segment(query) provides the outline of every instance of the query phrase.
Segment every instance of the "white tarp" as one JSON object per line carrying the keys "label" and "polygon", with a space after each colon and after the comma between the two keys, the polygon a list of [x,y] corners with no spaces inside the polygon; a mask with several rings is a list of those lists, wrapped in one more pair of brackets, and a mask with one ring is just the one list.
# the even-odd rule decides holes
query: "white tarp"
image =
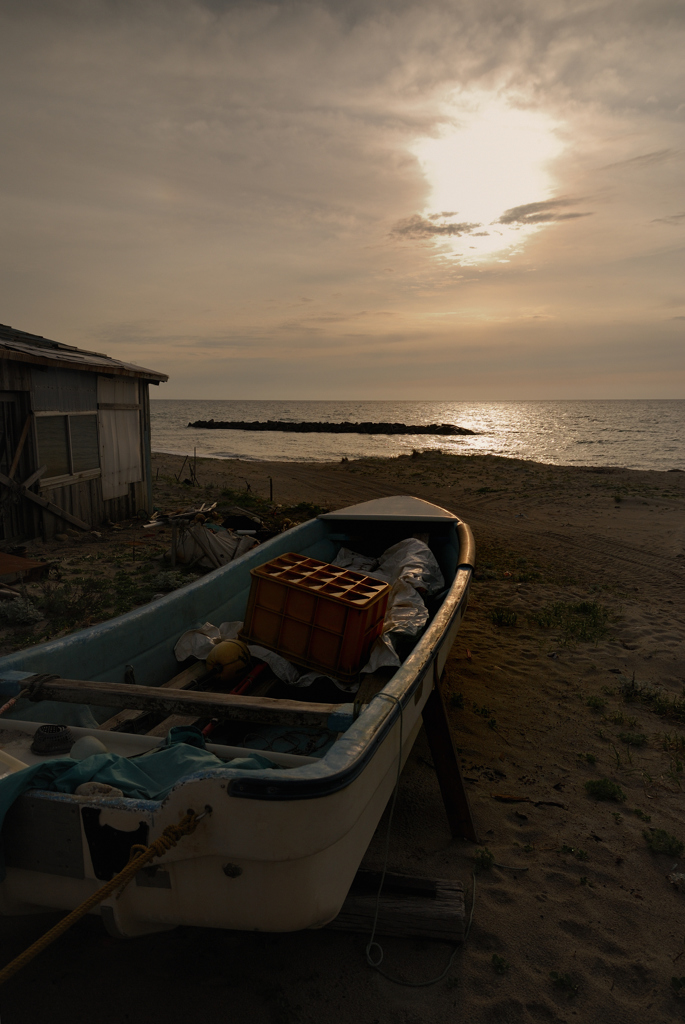
{"label": "white tarp", "polygon": [[[100,409],[98,413],[100,454],[103,499],[107,500],[127,495],[130,483],[142,481],[142,457],[140,435],[140,411],[136,409]],[[139,401],[138,380],[98,378],[98,405],[137,405]]]}
{"label": "white tarp", "polygon": [[199,524],[195,524],[179,532],[176,550],[176,558],[185,565],[197,564],[212,569],[222,567],[258,545],[258,541],[252,536],[239,536],[228,530],[217,531]]}

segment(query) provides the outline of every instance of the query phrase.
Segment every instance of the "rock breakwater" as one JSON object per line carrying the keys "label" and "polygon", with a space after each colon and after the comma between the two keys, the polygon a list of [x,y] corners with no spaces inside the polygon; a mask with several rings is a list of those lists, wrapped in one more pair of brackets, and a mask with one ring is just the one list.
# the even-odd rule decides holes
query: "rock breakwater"
{"label": "rock breakwater", "polygon": [[403,423],[373,422],[353,423],[349,422],[335,423],[317,421],[303,422],[275,421],[216,421],[212,419],[188,422],[188,428],[260,431],[274,431],[306,433],[384,434],[389,435],[438,435],[442,436],[473,435],[475,431],[452,424],[432,424],[408,425]]}

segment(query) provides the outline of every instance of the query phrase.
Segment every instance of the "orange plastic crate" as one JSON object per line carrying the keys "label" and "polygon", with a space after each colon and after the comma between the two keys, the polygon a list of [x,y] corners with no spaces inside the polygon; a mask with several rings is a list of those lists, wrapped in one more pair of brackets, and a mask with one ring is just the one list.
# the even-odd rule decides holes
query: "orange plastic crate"
{"label": "orange plastic crate", "polygon": [[287,553],[251,570],[252,581],[241,639],[263,646],[300,665],[346,681],[355,681],[368,656],[373,642],[381,633],[390,590],[389,584],[371,577],[295,553]]}

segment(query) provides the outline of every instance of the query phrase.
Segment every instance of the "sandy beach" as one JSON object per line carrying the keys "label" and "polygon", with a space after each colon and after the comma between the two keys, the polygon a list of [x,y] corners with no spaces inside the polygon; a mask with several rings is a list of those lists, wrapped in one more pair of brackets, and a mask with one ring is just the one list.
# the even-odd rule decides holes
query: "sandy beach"
{"label": "sandy beach", "polygon": [[[685,473],[556,467],[493,457],[420,455],[320,465],[197,460],[203,499],[216,499],[225,488],[268,498],[271,477],[274,501],[286,506],[306,502],[333,508],[384,495],[410,493],[440,504],[465,518],[476,536],[478,565],[465,622],[448,661],[446,685],[450,714],[480,843],[451,839],[427,745],[421,736],[403,773],[392,828],[390,868],[413,874],[463,880],[471,900],[475,857],[484,850],[492,854],[492,866],[477,873],[472,931],[445,980],[429,988],[405,987],[388,982],[364,963],[365,936],[329,931],[266,936],[185,928],[122,943],[108,937],[98,917],[83,920],[0,991],[2,1024],[34,1024],[35,1020],[112,1023],[160,1020],[170,1024],[228,1020],[253,1024],[429,1024],[452,1021],[491,1024],[585,1021],[625,1024],[681,1020],[685,1015],[685,640]],[[385,970],[408,981],[422,982],[441,973],[452,947],[431,941],[383,939]],[[3,962],[10,960],[58,918],[52,914],[0,920]],[[174,483],[181,457],[155,455],[155,503],[162,507],[195,500],[200,491]],[[387,814],[367,854],[366,865],[381,867]],[[598,799],[587,791],[586,782],[612,782],[614,799]],[[61,552],[99,543],[71,538]]]}

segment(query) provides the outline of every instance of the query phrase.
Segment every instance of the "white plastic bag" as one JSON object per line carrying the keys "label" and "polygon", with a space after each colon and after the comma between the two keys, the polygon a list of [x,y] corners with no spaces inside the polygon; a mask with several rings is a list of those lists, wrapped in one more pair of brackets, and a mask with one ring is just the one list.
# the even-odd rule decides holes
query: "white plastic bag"
{"label": "white plastic bag", "polygon": [[193,656],[200,660],[205,660],[215,644],[225,640],[236,639],[243,625],[242,621],[222,623],[219,628],[208,622],[200,627],[188,631],[183,634],[175,645],[174,654],[179,662],[185,661],[188,657]]}
{"label": "white plastic bag", "polygon": [[426,592],[429,596],[442,590],[445,585],[444,578],[435,557],[426,543],[415,538],[407,538],[388,548],[381,556],[377,568],[370,574],[393,584],[400,579],[409,583],[417,590]]}

